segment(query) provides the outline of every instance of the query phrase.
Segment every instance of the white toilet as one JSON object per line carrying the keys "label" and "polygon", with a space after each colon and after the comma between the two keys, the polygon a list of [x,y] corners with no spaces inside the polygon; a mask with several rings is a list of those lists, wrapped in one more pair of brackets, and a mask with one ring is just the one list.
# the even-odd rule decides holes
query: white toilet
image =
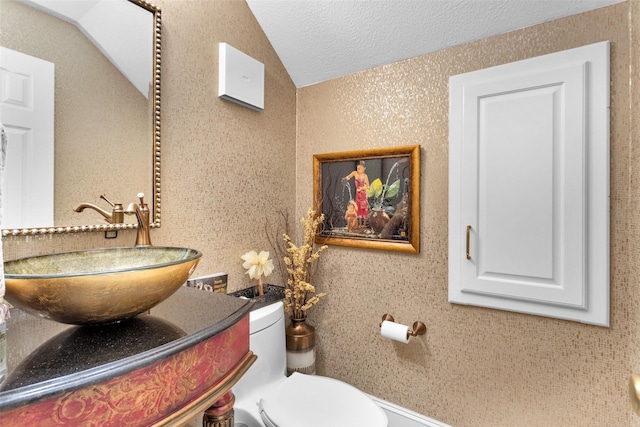
{"label": "white toilet", "polygon": [[285,320],[282,301],[255,310],[250,313],[250,348],[258,357],[257,361],[232,389],[236,399],[234,407],[235,413],[235,427],[388,427],[386,413],[366,395],[355,387],[340,381],[325,377],[295,373],[286,378]]}

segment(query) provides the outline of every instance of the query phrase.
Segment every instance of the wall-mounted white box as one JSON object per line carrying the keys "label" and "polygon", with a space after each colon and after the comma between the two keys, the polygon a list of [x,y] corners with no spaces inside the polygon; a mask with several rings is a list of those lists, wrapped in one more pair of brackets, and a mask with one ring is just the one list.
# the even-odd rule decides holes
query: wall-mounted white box
{"label": "wall-mounted white box", "polygon": [[219,43],[219,97],[229,100],[250,108],[260,111],[264,109],[264,64],[238,50],[226,43]]}

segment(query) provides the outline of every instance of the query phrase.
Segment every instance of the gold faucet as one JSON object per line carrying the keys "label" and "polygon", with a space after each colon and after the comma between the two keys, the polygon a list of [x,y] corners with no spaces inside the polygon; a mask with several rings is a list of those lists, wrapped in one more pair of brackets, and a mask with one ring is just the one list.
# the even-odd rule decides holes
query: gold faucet
{"label": "gold faucet", "polygon": [[143,201],[144,193],[138,193],[137,196],[141,203],[130,203],[124,213],[129,214],[135,214],[138,222],[135,246],[151,246],[150,232],[150,211],[148,205]]}
{"label": "gold faucet", "polygon": [[89,203],[84,203],[80,204],[74,208],[74,212],[83,212],[87,208],[93,209],[103,216],[108,223],[115,224],[124,223],[124,212],[122,204],[114,204],[110,201],[107,198],[103,193],[100,198],[106,201],[110,204],[112,208],[111,213],[93,204]]}

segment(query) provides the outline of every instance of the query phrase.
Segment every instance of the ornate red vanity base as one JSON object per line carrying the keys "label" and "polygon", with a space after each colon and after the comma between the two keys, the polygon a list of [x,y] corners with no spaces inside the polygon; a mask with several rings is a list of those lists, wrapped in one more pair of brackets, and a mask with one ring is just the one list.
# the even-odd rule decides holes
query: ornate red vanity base
{"label": "ornate red vanity base", "polygon": [[[205,411],[204,426],[233,427],[233,409],[234,397],[230,389],[249,368],[257,358],[249,349],[249,312],[244,308],[234,311],[235,319],[224,318],[229,326],[209,337],[197,342],[203,333],[188,334],[184,337],[136,355],[136,363],[148,356],[149,363],[136,369],[95,383],[85,384],[70,391],[40,399],[38,393],[46,396],[48,383],[55,383],[58,387],[65,377],[60,377],[38,383],[31,387],[36,392],[24,393],[25,398],[21,406],[10,408],[0,406],[0,423],[4,426],[145,426],[182,425],[194,419],[199,414]],[[233,298],[226,296],[211,297],[211,293],[189,290],[198,293],[199,298]],[[167,346],[174,347],[170,355],[159,357],[157,353],[165,352]],[[68,375],[72,384],[77,386],[78,382]],[[0,392],[0,399],[12,390]],[[16,393],[22,392],[22,388],[14,388]]]}

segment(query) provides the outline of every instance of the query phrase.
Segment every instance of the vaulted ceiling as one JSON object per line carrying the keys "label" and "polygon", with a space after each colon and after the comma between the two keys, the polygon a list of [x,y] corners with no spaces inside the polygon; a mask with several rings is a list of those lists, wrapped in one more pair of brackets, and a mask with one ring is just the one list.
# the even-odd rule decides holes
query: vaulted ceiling
{"label": "vaulted ceiling", "polygon": [[248,5],[266,34],[297,87],[302,87],[372,68],[548,21],[617,3],[624,0],[247,0]]}

